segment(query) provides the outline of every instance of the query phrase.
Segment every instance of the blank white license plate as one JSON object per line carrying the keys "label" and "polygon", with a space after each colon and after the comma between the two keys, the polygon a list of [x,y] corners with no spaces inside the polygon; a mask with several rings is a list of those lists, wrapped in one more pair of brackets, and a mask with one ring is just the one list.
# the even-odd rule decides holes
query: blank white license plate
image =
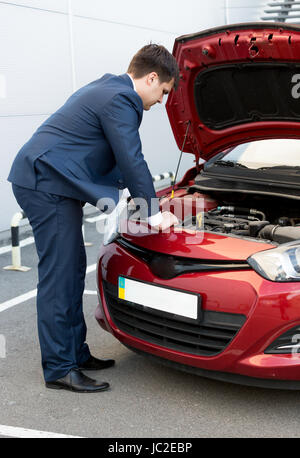
{"label": "blank white license plate", "polygon": [[198,318],[198,304],[199,296],[191,293],[187,293],[142,282],[119,276],[118,293],[118,297],[127,301],[137,303],[137,304],[157,310],[174,314],[189,318],[196,319]]}

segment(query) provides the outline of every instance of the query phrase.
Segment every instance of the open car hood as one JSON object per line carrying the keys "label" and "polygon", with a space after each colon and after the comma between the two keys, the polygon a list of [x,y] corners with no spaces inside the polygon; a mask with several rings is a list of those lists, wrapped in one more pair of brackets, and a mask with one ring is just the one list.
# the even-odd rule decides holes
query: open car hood
{"label": "open car hood", "polygon": [[179,65],[181,78],[177,91],[171,91],[166,106],[171,126],[179,149],[196,155],[196,161],[200,158],[207,160],[218,153],[238,144],[255,140],[270,138],[299,138],[300,132],[300,27],[291,24],[260,22],[229,25],[208,30],[198,33],[179,37],[175,41],[173,53]]}

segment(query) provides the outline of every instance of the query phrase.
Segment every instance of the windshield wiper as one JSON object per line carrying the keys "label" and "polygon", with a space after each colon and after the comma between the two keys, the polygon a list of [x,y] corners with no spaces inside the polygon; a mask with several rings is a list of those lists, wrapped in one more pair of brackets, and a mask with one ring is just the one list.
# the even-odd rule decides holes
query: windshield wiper
{"label": "windshield wiper", "polygon": [[227,167],[235,167],[248,168],[248,167],[244,165],[237,162],[232,161],[228,160],[223,160],[221,159],[214,162],[213,161],[213,165],[219,165]]}
{"label": "windshield wiper", "polygon": [[295,171],[295,173],[299,173],[300,169],[300,166],[292,166],[281,165],[277,166],[267,166],[256,169],[262,171],[266,170],[283,171]]}

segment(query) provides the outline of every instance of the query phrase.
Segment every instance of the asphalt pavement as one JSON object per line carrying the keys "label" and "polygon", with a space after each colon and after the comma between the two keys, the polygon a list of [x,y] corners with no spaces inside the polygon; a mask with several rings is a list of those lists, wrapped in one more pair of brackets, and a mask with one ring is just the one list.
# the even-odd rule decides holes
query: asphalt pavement
{"label": "asphalt pavement", "polygon": [[[84,296],[84,311],[88,329],[87,341],[93,354],[98,357],[115,358],[116,366],[100,372],[92,372],[87,375],[109,382],[111,386],[109,391],[90,394],[81,394],[60,390],[45,389],[40,362],[40,353],[37,335],[36,314],[34,290],[37,282],[37,257],[34,244],[22,248],[22,265],[32,267],[28,272],[5,271],[2,267],[11,264],[11,253],[0,253],[0,344],[0,405],[0,437],[25,435],[30,438],[30,430],[37,437],[53,437],[60,435],[95,438],[164,438],[299,437],[299,413],[300,393],[295,391],[271,390],[247,387],[206,379],[162,366],[130,351],[100,327],[93,316],[97,303],[95,270],[91,267],[86,279],[86,292]],[[96,263],[102,236],[96,231],[95,223],[85,223],[85,239],[93,245],[86,248],[89,267]],[[22,237],[27,238],[33,235],[24,227]],[[6,304],[10,307],[1,311],[2,304]]]}

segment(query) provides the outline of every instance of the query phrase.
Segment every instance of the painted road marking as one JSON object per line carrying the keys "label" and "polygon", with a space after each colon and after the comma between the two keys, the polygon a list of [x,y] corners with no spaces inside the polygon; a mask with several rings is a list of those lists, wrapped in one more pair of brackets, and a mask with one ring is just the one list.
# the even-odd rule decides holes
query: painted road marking
{"label": "painted road marking", "polygon": [[[0,312],[1,312],[21,303],[22,303],[36,296],[37,292],[37,288],[26,293],[11,299],[0,304]],[[96,270],[96,264],[95,264],[88,266],[86,270],[86,274],[88,274]],[[85,294],[90,294],[97,295],[96,291],[85,290],[88,292]]]}
{"label": "painted road marking", "polygon": [[[20,242],[20,247],[23,247],[34,243],[34,238],[32,237],[28,237]],[[0,247],[0,254],[3,254],[11,251],[13,246],[9,245],[8,246]]]}
{"label": "painted road marking", "polygon": [[28,300],[36,296],[37,292],[37,288],[26,293],[9,300],[1,304],[0,305],[0,312],[1,312],[8,309],[12,307]]}
{"label": "painted road marking", "polygon": [[77,436],[67,435],[49,432],[29,429],[9,426],[4,425],[0,425],[0,435],[9,437],[24,438],[83,438],[79,436]]}
{"label": "painted road marking", "polygon": [[98,265],[94,264],[89,266],[88,265],[86,272],[87,275],[89,273],[96,270],[96,266]]}

